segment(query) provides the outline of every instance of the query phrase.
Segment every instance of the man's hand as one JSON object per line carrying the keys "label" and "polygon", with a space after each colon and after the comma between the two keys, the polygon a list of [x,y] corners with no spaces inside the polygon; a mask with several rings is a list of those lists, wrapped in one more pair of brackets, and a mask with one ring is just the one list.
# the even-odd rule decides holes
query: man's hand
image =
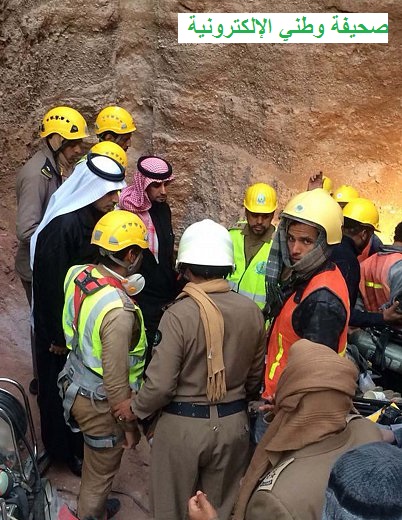
{"label": "man's hand", "polygon": [[266,412],[273,411],[275,407],[275,395],[271,395],[266,398],[265,399],[266,403],[258,407],[258,410],[261,412]]}
{"label": "man's hand", "polygon": [[397,300],[395,300],[390,307],[387,308],[383,310],[383,315],[384,321],[391,323],[400,324],[402,324],[402,314],[396,310],[400,304]]}
{"label": "man's hand", "polygon": [[201,491],[197,491],[196,495],[189,499],[188,506],[189,520],[218,520],[217,512],[207,499],[206,495]]}
{"label": "man's hand", "polygon": [[309,191],[313,190],[317,188],[322,188],[323,186],[323,176],[322,171],[321,171],[316,174],[311,175],[308,181],[307,191]]}
{"label": "man's hand", "polygon": [[131,409],[131,397],[121,402],[113,407],[112,406],[111,412],[117,421],[122,422],[127,422],[132,421],[137,419],[137,418]]}
{"label": "man's hand", "polygon": [[380,427],[380,431],[382,438],[383,441],[391,444],[395,443],[395,436],[392,430],[388,430],[381,428]]}
{"label": "man's hand", "polygon": [[52,343],[49,349],[49,352],[53,353],[60,356],[68,354],[68,350],[67,348],[63,346],[59,346]]}
{"label": "man's hand", "polygon": [[133,431],[126,431],[124,432],[125,436],[125,439],[123,443],[123,448],[126,449],[134,449],[139,442],[141,437],[138,427]]}

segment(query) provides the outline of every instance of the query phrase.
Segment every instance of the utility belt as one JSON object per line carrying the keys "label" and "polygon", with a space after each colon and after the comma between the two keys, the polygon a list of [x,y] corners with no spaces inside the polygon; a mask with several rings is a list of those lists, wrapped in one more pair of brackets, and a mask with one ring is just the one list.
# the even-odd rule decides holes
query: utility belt
{"label": "utility belt", "polygon": [[78,432],[80,429],[71,414],[71,410],[77,395],[81,395],[94,401],[102,401],[106,400],[106,396],[103,384],[103,379],[85,366],[75,352],[71,350],[63,369],[59,374],[57,383],[59,388],[59,394],[63,401],[64,417],[66,422],[70,427],[73,432]]}
{"label": "utility belt", "polygon": [[[79,432],[80,429],[71,412],[73,406],[77,396],[80,395],[91,400],[93,406],[96,410],[96,402],[104,401],[107,399],[103,384],[103,378],[93,372],[83,364],[81,360],[74,351],[71,351],[63,369],[59,374],[58,379],[59,394],[63,402],[63,411],[65,420],[67,424],[73,432]],[[93,449],[98,449],[113,448],[124,440],[124,432],[119,434],[115,434],[96,436],[83,433],[84,442]]]}
{"label": "utility belt", "polygon": [[247,410],[246,400],[242,399],[226,403],[221,403],[214,405],[203,405],[190,402],[172,401],[162,410],[167,413],[187,417],[210,419],[210,412],[211,408],[216,408],[217,414],[219,418],[228,416]]}

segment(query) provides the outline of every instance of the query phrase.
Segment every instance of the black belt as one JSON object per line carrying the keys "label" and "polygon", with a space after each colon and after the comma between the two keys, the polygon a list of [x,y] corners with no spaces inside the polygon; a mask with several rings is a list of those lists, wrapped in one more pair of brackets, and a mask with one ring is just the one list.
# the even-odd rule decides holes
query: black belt
{"label": "black belt", "polygon": [[247,406],[244,399],[230,402],[231,403],[222,403],[214,405],[202,405],[189,402],[185,402],[173,401],[164,408],[163,410],[168,413],[187,417],[204,418],[210,418],[210,406],[216,406],[218,417],[223,417],[235,414],[240,412],[246,410]]}

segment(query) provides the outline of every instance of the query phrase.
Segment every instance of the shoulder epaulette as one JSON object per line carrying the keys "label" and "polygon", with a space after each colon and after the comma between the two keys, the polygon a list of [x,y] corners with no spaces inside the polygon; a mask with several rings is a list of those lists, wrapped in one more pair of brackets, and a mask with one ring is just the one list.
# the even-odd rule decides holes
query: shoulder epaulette
{"label": "shoulder epaulette", "polygon": [[247,221],[245,220],[238,220],[235,225],[231,226],[229,229],[229,231],[234,230],[238,230],[242,231],[247,223]]}
{"label": "shoulder epaulette", "polygon": [[41,174],[49,180],[55,175],[57,175],[57,171],[56,170],[49,159],[50,158],[46,158],[46,160],[44,164],[41,169]]}
{"label": "shoulder epaulette", "polygon": [[262,490],[267,491],[272,491],[276,481],[283,470],[296,459],[293,457],[282,462],[269,472],[265,476],[258,488],[258,491]]}
{"label": "shoulder epaulette", "polygon": [[188,296],[186,295],[181,296],[183,297],[177,298],[171,302],[162,307],[163,312],[164,311],[171,307],[175,304],[181,301]]}
{"label": "shoulder epaulette", "polygon": [[136,310],[136,307],[134,303],[124,290],[118,289],[117,289],[125,310],[134,311]]}

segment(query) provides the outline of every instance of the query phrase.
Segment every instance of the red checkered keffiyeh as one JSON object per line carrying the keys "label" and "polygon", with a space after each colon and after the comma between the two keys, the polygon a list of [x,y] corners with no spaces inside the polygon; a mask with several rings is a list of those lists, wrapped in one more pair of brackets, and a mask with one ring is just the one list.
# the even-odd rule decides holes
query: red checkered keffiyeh
{"label": "red checkered keffiyeh", "polygon": [[133,179],[133,184],[123,189],[120,196],[119,207],[137,214],[143,221],[147,228],[148,232],[148,241],[150,250],[158,262],[158,240],[152,220],[148,210],[151,208],[152,204],[146,192],[147,187],[152,183],[157,182],[171,181],[174,177],[172,173],[171,165],[163,159],[153,156],[141,157],[137,163],[137,170],[134,174]]}

